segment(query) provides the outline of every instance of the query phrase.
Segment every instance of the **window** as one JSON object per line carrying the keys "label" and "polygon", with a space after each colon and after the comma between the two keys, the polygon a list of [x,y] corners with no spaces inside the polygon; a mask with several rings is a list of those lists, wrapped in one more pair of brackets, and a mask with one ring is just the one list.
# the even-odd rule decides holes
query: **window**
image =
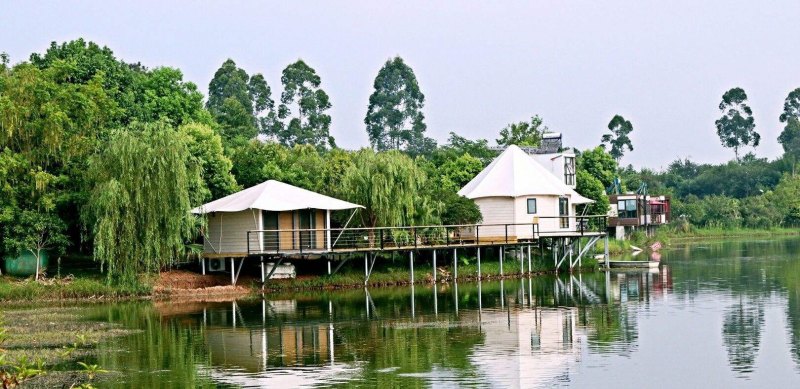
{"label": "window", "polygon": [[576,177],[575,168],[575,157],[568,157],[564,156],[564,167],[565,185],[575,185],[575,175]]}
{"label": "window", "polygon": [[617,209],[618,207],[618,218],[633,218],[633,219],[637,218],[637,208],[635,199],[631,199],[627,200],[618,200]]}
{"label": "window", "polygon": [[536,199],[534,198],[530,198],[528,199],[527,200],[527,213],[530,214],[536,214],[537,212],[537,206]]}
{"label": "window", "polygon": [[559,215],[563,217],[560,218],[560,228],[569,228],[569,213],[568,198],[559,198]]}

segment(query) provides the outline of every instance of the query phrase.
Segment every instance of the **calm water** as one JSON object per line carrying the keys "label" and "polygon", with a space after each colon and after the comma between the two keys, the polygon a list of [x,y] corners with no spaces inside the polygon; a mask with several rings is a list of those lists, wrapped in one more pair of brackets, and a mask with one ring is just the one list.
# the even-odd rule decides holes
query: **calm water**
{"label": "calm water", "polygon": [[599,273],[450,286],[360,290],[329,293],[316,292],[234,303],[134,303],[100,307],[89,317],[93,320],[107,320],[143,330],[138,334],[102,342],[99,364],[109,370],[122,371],[122,377],[102,386],[121,387],[331,387],[556,387],[800,387],[800,239],[789,239],[691,244],[663,251],[659,271]]}

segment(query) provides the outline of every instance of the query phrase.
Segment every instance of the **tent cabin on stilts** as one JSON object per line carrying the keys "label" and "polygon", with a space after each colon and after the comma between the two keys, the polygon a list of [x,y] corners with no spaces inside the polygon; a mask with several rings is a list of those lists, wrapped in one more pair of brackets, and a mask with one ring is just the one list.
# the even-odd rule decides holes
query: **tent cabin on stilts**
{"label": "tent cabin on stilts", "polygon": [[459,191],[459,195],[474,200],[481,212],[484,224],[494,225],[501,224],[519,224],[519,226],[509,225],[505,227],[489,228],[482,228],[477,238],[481,241],[512,237],[516,240],[529,240],[535,238],[529,223],[538,223],[539,229],[535,235],[559,234],[578,231],[581,227],[577,221],[576,206],[594,202],[582,196],[519,147],[512,144]]}
{"label": "tent cabin on stilts", "polygon": [[331,236],[331,212],[341,210],[356,210],[364,207],[274,180],[270,180],[195,208],[191,212],[207,216],[207,227],[203,234],[204,242],[203,254],[205,258],[243,258],[254,253],[285,252],[324,252],[329,251],[336,236]]}

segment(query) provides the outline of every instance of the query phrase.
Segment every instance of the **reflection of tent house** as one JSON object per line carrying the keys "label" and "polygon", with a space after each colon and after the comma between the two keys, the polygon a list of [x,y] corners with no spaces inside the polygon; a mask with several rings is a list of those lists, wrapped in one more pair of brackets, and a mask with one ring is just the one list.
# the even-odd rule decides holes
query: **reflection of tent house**
{"label": "reflection of tent house", "polygon": [[[532,223],[538,219],[539,227],[542,234],[576,231],[576,205],[589,203],[593,201],[580,195],[517,146],[511,145],[480,173],[459,191],[460,195],[473,199],[480,209],[484,224],[506,224],[510,223],[529,224],[525,226],[508,226],[508,235],[517,239],[532,239]],[[481,227],[479,240],[505,238],[506,226]]]}
{"label": "reflection of tent house", "polygon": [[[330,228],[330,211],[361,208],[361,206],[303,189],[277,181],[271,180],[195,208],[192,212],[208,215],[208,229],[204,237],[204,252],[206,257],[221,256],[246,256],[249,246],[251,250],[266,251],[276,250],[286,251],[303,249],[308,251],[329,249],[330,233],[325,230]],[[248,230],[273,230],[269,232],[262,232],[248,235]]]}
{"label": "reflection of tent house", "polygon": [[[512,387],[516,388],[549,387],[556,385],[555,380],[569,372],[570,367],[580,358],[583,335],[576,331],[577,317],[577,309],[540,309],[542,310],[522,311],[509,317],[506,312],[483,310],[481,328],[485,335],[484,343],[476,347],[471,359],[491,387]],[[507,350],[506,354],[511,357],[495,358],[487,358],[487,355],[498,349]]]}

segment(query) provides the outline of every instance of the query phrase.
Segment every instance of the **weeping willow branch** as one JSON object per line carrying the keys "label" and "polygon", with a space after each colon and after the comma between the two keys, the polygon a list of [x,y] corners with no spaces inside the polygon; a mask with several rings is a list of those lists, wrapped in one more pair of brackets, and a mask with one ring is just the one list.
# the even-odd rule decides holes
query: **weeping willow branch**
{"label": "weeping willow branch", "polygon": [[94,236],[94,258],[106,267],[109,280],[135,284],[140,273],[156,272],[172,264],[183,254],[186,242],[192,239],[196,231],[194,217],[190,212],[192,205],[197,203],[204,190],[200,166],[190,153],[185,137],[164,123],[133,124],[126,130],[114,133],[108,147],[91,159],[89,173],[93,180],[93,186],[84,218]]}

